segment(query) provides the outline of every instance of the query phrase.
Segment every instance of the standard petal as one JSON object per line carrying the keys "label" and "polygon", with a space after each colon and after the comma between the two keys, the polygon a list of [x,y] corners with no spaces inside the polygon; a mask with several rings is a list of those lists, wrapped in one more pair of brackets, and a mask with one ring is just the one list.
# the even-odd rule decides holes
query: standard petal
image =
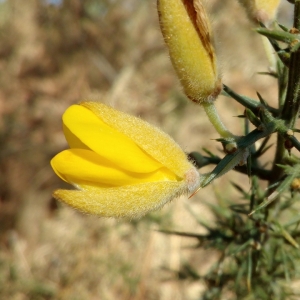
{"label": "standard petal", "polygon": [[186,172],[193,166],[189,163],[185,154],[175,141],[168,135],[157,128],[138,118],[116,110],[99,102],[82,102],[81,105],[88,108],[102,120],[111,127],[112,127],[119,132],[121,132],[134,141],[137,145],[154,158],[177,175],[178,177],[183,178]]}
{"label": "standard petal", "polygon": [[138,184],[143,182],[164,181],[168,180],[171,181],[176,181],[176,176],[166,168],[162,168],[150,173],[138,173],[130,172],[120,168],[116,165],[107,160],[90,150],[82,149],[70,149],[62,152],[55,156],[51,161],[52,167],[58,176],[65,181],[80,187],[87,186],[101,187],[106,186],[117,186]]}
{"label": "standard petal", "polygon": [[92,150],[82,142],[77,136],[73,134],[65,124],[63,124],[63,131],[68,143],[70,147],[70,148],[79,149],[85,149]]}
{"label": "standard petal", "polygon": [[184,182],[153,182],[129,186],[113,188],[100,188],[81,191],[77,190],[56,190],[53,195],[56,199],[61,201],[84,213],[92,214],[104,217],[125,218],[131,219],[140,217],[151,211],[160,209],[162,206],[176,197],[186,192],[186,188]]}
{"label": "standard petal", "polygon": [[94,151],[105,158],[113,162],[123,169],[134,172],[145,173],[152,172],[162,167],[161,164],[150,156],[128,137],[117,129],[115,129],[105,123],[100,119],[90,110],[80,105],[73,105],[68,108],[63,116],[63,122],[65,127],[66,127],[64,131],[68,142],[71,148],[76,148],[81,147],[82,144]]}

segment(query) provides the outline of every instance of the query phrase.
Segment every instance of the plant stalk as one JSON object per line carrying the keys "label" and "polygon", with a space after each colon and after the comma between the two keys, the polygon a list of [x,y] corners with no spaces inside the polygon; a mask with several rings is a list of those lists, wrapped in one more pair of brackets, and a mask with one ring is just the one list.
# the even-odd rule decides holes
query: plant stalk
{"label": "plant stalk", "polygon": [[[290,59],[288,79],[288,83],[285,101],[281,113],[281,118],[285,121],[286,127],[293,128],[299,115],[300,105],[300,49],[296,50],[298,51],[292,53]],[[277,141],[276,152],[272,170],[273,175],[270,179],[269,184],[271,185],[279,180],[283,175],[283,170],[277,166],[282,163],[286,154],[286,150],[284,146],[284,138],[281,134],[277,134]],[[300,0],[295,0],[294,11],[294,28],[300,31]],[[279,94],[283,94],[280,91]]]}
{"label": "plant stalk", "polygon": [[[296,52],[291,53],[289,69],[289,73],[288,86],[286,98],[285,103],[283,107],[282,114],[282,118],[290,128],[294,127],[294,126],[299,114],[300,104],[300,48]],[[300,0],[295,0],[294,11],[294,25],[293,25],[295,29],[300,31]]]}
{"label": "plant stalk", "polygon": [[202,105],[211,123],[222,138],[227,139],[234,138],[234,136],[225,126],[221,120],[218,114],[215,106],[213,102],[207,102]]}

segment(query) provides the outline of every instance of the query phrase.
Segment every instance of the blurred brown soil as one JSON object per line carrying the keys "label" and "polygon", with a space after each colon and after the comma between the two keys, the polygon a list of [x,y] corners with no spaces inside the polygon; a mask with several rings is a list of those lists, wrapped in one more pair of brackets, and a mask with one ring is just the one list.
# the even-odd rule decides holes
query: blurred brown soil
{"label": "blurred brown soil", "polygon": [[[196,299],[204,288],[204,283],[177,281],[169,270],[178,271],[186,262],[191,261],[200,274],[204,273],[216,257],[216,253],[190,249],[196,241],[173,236],[166,236],[154,230],[160,228],[173,229],[200,233],[204,230],[191,215],[187,207],[205,221],[212,221],[211,214],[203,202],[215,202],[215,191],[222,187],[222,197],[229,197],[231,201],[238,200],[228,181],[239,178],[239,183],[248,188],[247,176],[225,175],[212,186],[201,191],[191,200],[179,199],[166,206],[163,210],[131,223],[97,218],[80,214],[52,199],[51,192],[59,187],[69,188],[55,176],[49,165],[50,158],[67,147],[61,128],[61,115],[68,106],[84,99],[97,99],[142,118],[162,128],[173,136],[186,151],[200,150],[204,147],[221,155],[220,146],[213,140],[218,138],[201,109],[190,103],[184,97],[169,60],[158,25],[155,1],[121,0],[65,0],[61,5],[55,6],[39,0],[8,0],[0,3],[0,235],[0,299]],[[261,42],[251,29],[253,25],[246,19],[243,9],[233,1],[215,1],[210,2],[210,10],[214,25],[217,50],[224,82],[237,91],[255,98],[257,90],[274,106],[277,95],[276,80],[258,75],[257,71],[267,71],[268,65]],[[217,105],[225,124],[236,134],[243,134],[242,120],[233,117],[243,113],[242,107],[231,99],[220,96]]]}

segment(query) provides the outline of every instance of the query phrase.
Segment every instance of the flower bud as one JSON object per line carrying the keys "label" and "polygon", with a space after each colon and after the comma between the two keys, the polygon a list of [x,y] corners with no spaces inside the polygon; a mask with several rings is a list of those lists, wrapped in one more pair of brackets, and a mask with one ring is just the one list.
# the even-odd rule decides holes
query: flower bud
{"label": "flower bud", "polygon": [[291,187],[292,190],[295,191],[297,190],[298,192],[300,189],[300,178],[295,178],[292,182],[290,187]]}
{"label": "flower bud", "polygon": [[247,12],[250,19],[256,21],[267,23],[271,21],[275,18],[280,1],[281,0],[239,0],[244,6]]}
{"label": "flower bud", "polygon": [[169,49],[170,57],[174,68],[180,80],[186,94],[193,102],[200,103],[207,102],[216,99],[221,90],[221,81],[218,74],[216,62],[216,55],[211,40],[211,32],[209,20],[205,10],[200,0],[158,0],[158,8],[161,30],[165,41]]}

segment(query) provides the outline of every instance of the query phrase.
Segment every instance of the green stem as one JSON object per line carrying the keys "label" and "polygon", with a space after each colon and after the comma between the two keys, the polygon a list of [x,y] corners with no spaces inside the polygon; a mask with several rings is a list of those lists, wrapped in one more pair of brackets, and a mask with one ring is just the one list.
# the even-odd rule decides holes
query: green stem
{"label": "green stem", "polygon": [[[297,51],[291,54],[289,69],[288,83],[285,102],[282,111],[281,116],[285,123],[288,128],[293,128],[297,119],[299,114],[300,104],[300,50],[298,49]],[[282,163],[286,154],[286,150],[284,146],[284,138],[281,134],[277,134],[277,141],[276,152],[272,170],[273,175],[270,179],[269,184],[271,185],[280,179],[283,175],[283,169],[279,168],[277,165]],[[300,0],[295,0],[294,15],[294,27],[300,31]],[[269,191],[272,192],[272,190]]]}
{"label": "green stem", "polygon": [[[272,185],[282,177],[284,172],[282,168],[278,167],[278,164],[282,163],[286,150],[284,147],[284,140],[283,136],[277,133],[277,140],[275,157],[272,169],[272,171],[269,182],[269,185]],[[270,192],[271,194],[273,190],[271,188]]]}
{"label": "green stem", "polygon": [[293,146],[299,151],[300,151],[300,143],[294,136],[290,136],[288,139],[292,142]]}
{"label": "green stem", "polygon": [[216,130],[222,138],[227,139],[231,139],[235,137],[225,126],[222,122],[217,112],[214,102],[209,102],[202,104],[202,105],[210,121]]}
{"label": "green stem", "polygon": [[[286,100],[282,112],[282,119],[284,119],[288,127],[294,127],[294,126],[299,114],[300,104],[300,71],[299,73],[300,67],[300,48],[295,52],[291,53],[289,69],[288,89],[287,91]],[[300,30],[300,0],[295,0],[294,13],[294,28]]]}

